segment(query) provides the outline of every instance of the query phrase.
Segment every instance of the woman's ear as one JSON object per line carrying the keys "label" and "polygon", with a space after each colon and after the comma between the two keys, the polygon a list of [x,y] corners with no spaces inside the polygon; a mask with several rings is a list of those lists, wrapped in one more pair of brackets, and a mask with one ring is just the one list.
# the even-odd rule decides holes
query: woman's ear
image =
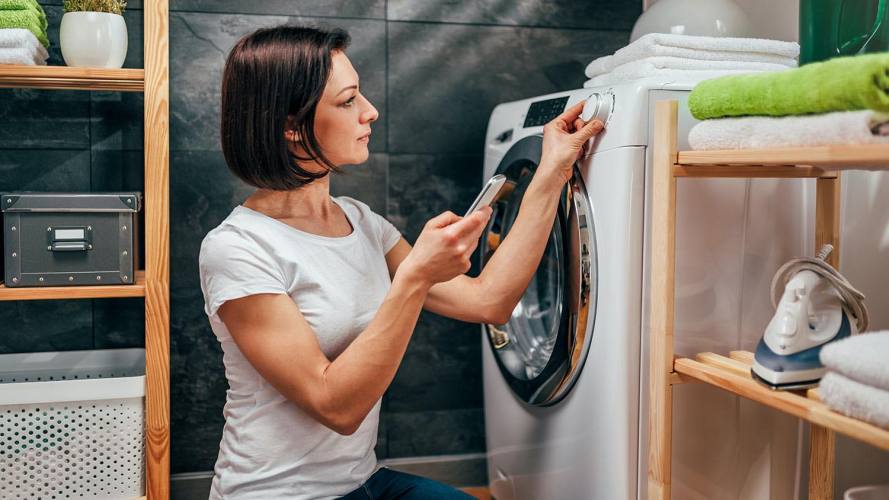
{"label": "woman's ear", "polygon": [[284,134],[287,141],[297,143],[295,142],[300,142],[300,137],[298,133],[294,130],[290,129],[292,130],[285,130]]}

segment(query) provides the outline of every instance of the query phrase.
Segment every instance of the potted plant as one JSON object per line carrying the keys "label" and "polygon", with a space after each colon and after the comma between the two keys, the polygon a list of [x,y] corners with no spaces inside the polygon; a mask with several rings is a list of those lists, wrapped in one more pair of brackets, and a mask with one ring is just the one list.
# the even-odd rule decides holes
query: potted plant
{"label": "potted plant", "polygon": [[64,0],[64,12],[60,28],[60,45],[63,58],[68,66],[87,67],[121,68],[125,59],[127,50],[127,30],[122,14],[126,6],[126,0]]}

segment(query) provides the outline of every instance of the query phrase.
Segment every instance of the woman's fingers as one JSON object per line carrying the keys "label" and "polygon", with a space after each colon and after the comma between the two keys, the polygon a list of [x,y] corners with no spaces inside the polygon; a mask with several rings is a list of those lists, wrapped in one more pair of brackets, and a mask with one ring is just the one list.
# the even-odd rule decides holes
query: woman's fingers
{"label": "woman's fingers", "polygon": [[573,123],[579,116],[583,110],[585,104],[585,100],[579,102],[567,109],[555,119],[560,120],[566,123]]}
{"label": "woman's fingers", "polygon": [[578,128],[576,132],[573,135],[582,140],[584,143],[594,136],[601,132],[604,128],[604,124],[599,120],[595,119]]}

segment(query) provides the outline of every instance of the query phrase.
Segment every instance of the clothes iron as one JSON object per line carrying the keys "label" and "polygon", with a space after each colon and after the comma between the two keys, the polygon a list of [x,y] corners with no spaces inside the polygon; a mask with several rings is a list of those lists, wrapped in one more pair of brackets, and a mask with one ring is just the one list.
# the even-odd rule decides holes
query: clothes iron
{"label": "clothes iron", "polygon": [[867,310],[863,302],[865,296],[853,287],[844,277],[825,260],[834,248],[829,244],[823,246],[816,258],[797,258],[786,263],[776,272],[771,284],[772,302],[776,310],[757,346],[751,371],[753,378],[774,389],[788,390],[803,389],[817,385],[826,370],[819,360],[820,349],[826,344],[866,330],[868,322]]}

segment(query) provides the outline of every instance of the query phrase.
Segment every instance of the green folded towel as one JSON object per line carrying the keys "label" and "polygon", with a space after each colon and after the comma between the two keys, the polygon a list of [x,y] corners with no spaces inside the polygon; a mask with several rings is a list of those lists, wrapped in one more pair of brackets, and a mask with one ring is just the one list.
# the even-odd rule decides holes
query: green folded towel
{"label": "green folded towel", "polygon": [[42,7],[36,0],[0,0],[0,11],[13,10],[27,10],[36,12],[40,19],[44,31],[46,31],[48,25],[44,9]]}
{"label": "green folded towel", "polygon": [[49,47],[49,41],[47,37],[45,23],[41,21],[38,15],[34,12],[30,10],[0,10],[0,29],[11,28],[23,28],[31,31],[44,47]]}
{"label": "green folded towel", "polygon": [[690,94],[688,102],[690,111],[695,118],[700,119],[753,115],[779,116],[870,109],[884,112],[889,111],[889,52],[837,58],[784,71],[721,77],[700,82]]}
{"label": "green folded towel", "polygon": [[28,10],[26,9],[37,10],[43,13],[43,10],[39,3],[35,0],[0,0],[0,10]]}

